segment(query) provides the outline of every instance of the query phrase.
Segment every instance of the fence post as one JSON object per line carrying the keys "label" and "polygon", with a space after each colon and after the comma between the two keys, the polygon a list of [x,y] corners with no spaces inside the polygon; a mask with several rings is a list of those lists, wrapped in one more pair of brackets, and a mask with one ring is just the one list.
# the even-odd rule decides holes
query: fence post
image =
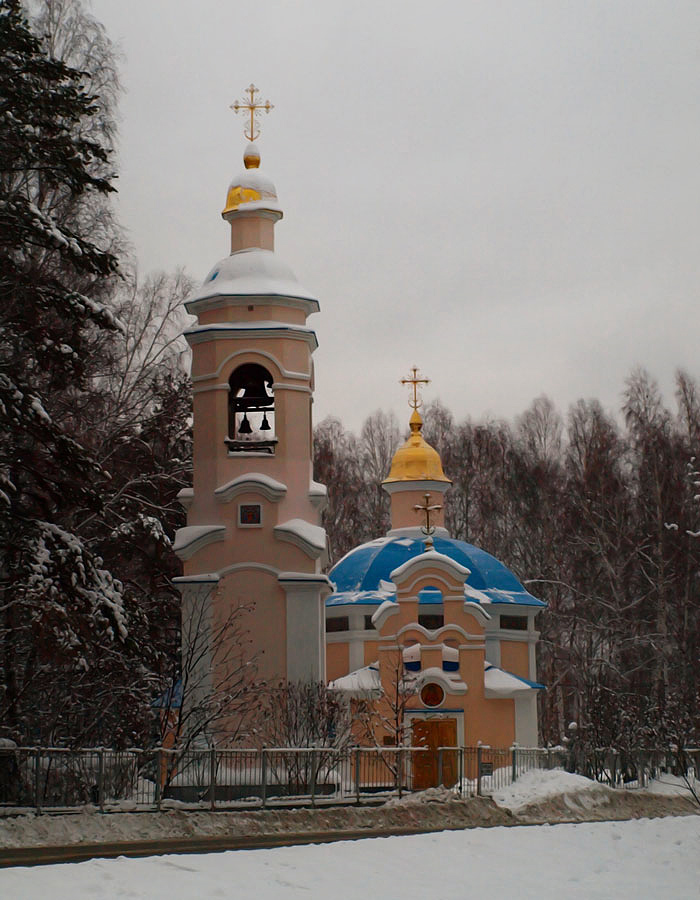
{"label": "fence post", "polygon": [[264,809],[266,805],[267,783],[267,760],[266,749],[263,747],[261,751],[261,783],[262,806]]}
{"label": "fence post", "polygon": [[161,811],[163,767],[162,748],[159,746],[156,752],[156,766],[155,789],[155,799],[157,811]]}
{"label": "fence post", "polygon": [[397,753],[397,770],[398,788],[398,792],[399,800],[402,796],[403,766],[403,748],[399,747]]}
{"label": "fence post", "polygon": [[311,781],[311,801],[312,807],[315,807],[315,800],[316,778],[316,753],[315,749],[311,749],[311,771],[310,775]]}
{"label": "fence post", "polygon": [[464,764],[464,760],[465,748],[461,746],[457,754],[459,754],[458,758],[459,792],[460,798],[464,797],[463,796],[464,774],[465,767]]}
{"label": "fence post", "polygon": [[443,781],[443,748],[438,748],[438,786],[442,786],[444,782]]}
{"label": "fence post", "polygon": [[355,747],[354,769],[355,787],[356,801],[357,805],[360,805],[360,751],[359,747]]}
{"label": "fence post", "polygon": [[104,768],[104,748],[100,747],[98,751],[98,804],[101,813],[104,813],[104,802],[105,790],[104,777],[105,773]]}
{"label": "fence post", "polygon": [[477,796],[482,796],[482,746],[478,744],[477,749]]}
{"label": "fence post", "polygon": [[511,751],[512,756],[511,763],[511,782],[514,783],[517,779],[517,744],[513,744]]}
{"label": "fence post", "polygon": [[34,771],[35,793],[35,800],[36,814],[41,815],[41,784],[40,786],[41,776],[40,755],[41,751],[40,748],[35,748]]}
{"label": "fence post", "polygon": [[216,808],[215,800],[216,786],[216,750],[214,744],[210,749],[210,779],[209,777],[210,809],[213,810]]}

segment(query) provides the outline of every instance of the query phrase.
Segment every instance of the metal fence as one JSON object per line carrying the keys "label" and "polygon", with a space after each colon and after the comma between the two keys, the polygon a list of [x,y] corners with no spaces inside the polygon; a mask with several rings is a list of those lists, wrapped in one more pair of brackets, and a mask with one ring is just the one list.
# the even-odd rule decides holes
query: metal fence
{"label": "metal fence", "polygon": [[606,748],[579,755],[565,748],[496,748],[480,746],[427,748],[409,747],[296,748],[172,750],[128,750],[0,747],[0,810],[32,809],[39,814],[90,805],[102,811],[152,810],[173,807],[221,809],[284,806],[376,803],[435,786],[444,786],[460,797],[488,795],[507,786],[530,769],[567,768],[614,787],[643,787],[661,771],[683,774],[691,769],[700,774],[700,750],[641,750],[630,753]]}

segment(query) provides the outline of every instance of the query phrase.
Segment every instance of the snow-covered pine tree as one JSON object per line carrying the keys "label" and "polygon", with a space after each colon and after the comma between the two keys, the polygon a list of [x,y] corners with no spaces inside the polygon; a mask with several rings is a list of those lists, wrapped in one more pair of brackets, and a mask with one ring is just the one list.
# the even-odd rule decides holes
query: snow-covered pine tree
{"label": "snow-covered pine tree", "polygon": [[[18,0],[0,0],[0,335],[0,639],[0,717],[8,736],[32,741],[69,740],[94,717],[108,715],[108,684],[100,707],[69,715],[71,695],[98,667],[108,683],[110,668],[125,666],[119,647],[128,641],[120,586],[80,535],[80,523],[86,511],[100,508],[104,473],[89,451],[77,441],[71,423],[73,413],[86,399],[86,363],[101,334],[119,330],[119,322],[96,297],[102,283],[117,271],[116,257],[96,246],[75,217],[60,222],[44,199],[68,192],[75,202],[114,190],[104,172],[110,155],[98,141],[85,136],[81,125],[98,111],[98,100],[85,89],[83,74],[48,56],[40,40],[32,34]],[[97,285],[92,297],[84,286]]]}

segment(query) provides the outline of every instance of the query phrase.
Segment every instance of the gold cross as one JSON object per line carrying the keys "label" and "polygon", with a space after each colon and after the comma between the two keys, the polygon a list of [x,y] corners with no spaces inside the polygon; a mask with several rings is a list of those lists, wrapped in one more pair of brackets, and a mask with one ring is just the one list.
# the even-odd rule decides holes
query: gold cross
{"label": "gold cross", "polygon": [[425,501],[423,505],[415,505],[413,510],[425,513],[425,525],[421,527],[421,531],[428,536],[432,535],[435,531],[435,526],[431,525],[430,518],[430,513],[434,511],[438,511],[442,509],[442,506],[437,504],[432,505],[429,503],[431,495],[430,493],[425,493],[424,496]]}
{"label": "gold cross", "polygon": [[244,93],[248,94],[249,98],[243,102],[236,100],[230,107],[236,113],[241,112],[250,114],[250,123],[244,127],[244,135],[250,142],[254,141],[259,137],[260,133],[259,129],[256,130],[256,117],[262,109],[267,113],[275,107],[268,101],[261,103],[256,102],[256,96],[260,91],[251,83]]}
{"label": "gold cross", "polygon": [[414,365],[411,371],[411,377],[403,378],[400,381],[401,384],[408,384],[412,385],[413,391],[413,397],[409,399],[409,404],[413,409],[417,409],[422,405],[422,401],[418,397],[418,384],[430,384],[430,379],[419,377],[418,368]]}

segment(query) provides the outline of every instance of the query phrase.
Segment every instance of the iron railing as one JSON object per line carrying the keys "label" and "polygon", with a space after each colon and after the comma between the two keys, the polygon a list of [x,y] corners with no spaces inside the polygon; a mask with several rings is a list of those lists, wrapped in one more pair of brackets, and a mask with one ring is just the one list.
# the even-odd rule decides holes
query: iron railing
{"label": "iron railing", "polygon": [[375,803],[434,786],[443,786],[461,797],[489,795],[516,781],[526,770],[564,767],[616,788],[644,787],[661,772],[700,774],[700,750],[655,749],[630,752],[606,748],[578,754],[566,748],[439,747],[435,750],[421,747],[279,748],[248,749],[130,750],[117,751],[109,749],[21,748],[0,746],[0,809],[29,809],[40,813],[90,806],[106,811],[148,810],[182,805],[194,808],[226,808]]}

